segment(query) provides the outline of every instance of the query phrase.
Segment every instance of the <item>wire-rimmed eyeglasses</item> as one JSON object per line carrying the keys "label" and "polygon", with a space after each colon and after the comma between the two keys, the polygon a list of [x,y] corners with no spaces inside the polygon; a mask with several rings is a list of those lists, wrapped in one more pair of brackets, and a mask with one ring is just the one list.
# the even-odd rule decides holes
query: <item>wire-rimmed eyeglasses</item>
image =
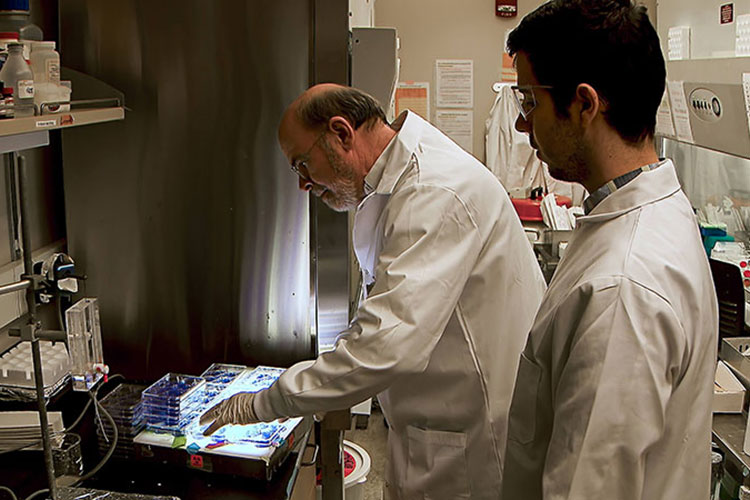
{"label": "wire-rimmed eyeglasses", "polygon": [[293,161],[290,167],[292,171],[305,181],[310,180],[308,169],[308,163],[310,156],[310,154],[322,137],[326,134],[327,130],[324,130],[318,135],[306,152],[301,155],[297,160]]}
{"label": "wire-rimmed eyeglasses", "polygon": [[536,106],[537,102],[534,93],[534,89],[551,89],[555,87],[547,85],[530,85],[514,86],[516,85],[510,87],[512,88],[516,104],[520,113],[524,120],[527,120],[530,114]]}

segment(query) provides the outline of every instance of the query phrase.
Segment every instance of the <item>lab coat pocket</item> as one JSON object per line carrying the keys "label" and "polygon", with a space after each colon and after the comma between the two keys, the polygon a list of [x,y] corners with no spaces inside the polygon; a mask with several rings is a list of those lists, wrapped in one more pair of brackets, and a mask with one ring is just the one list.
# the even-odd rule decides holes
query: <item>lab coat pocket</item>
{"label": "lab coat pocket", "polygon": [[541,368],[522,353],[520,359],[518,373],[510,410],[509,419],[508,439],[523,444],[527,444],[535,438],[537,397],[541,378]]}
{"label": "lab coat pocket", "polygon": [[460,499],[469,499],[470,495],[466,459],[466,434],[457,432],[426,430],[410,426],[407,428],[408,446],[408,460],[406,478],[407,487],[420,498],[427,500]]}

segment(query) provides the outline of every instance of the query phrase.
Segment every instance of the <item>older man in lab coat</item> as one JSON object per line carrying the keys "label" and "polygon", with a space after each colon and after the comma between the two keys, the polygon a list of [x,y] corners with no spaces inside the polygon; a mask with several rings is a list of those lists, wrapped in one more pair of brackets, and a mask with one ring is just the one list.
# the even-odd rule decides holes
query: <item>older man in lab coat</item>
{"label": "older man in lab coat", "polygon": [[656,33],[647,18],[645,7],[631,5],[630,0],[552,0],[528,15],[510,35],[507,44],[518,68],[518,129],[528,134],[539,155],[557,178],[581,183],[591,195],[584,201],[586,216],[581,217],[541,305],[520,362],[511,411],[503,489],[503,500],[619,499],[624,500],[703,500],[709,497],[711,416],[718,327],[716,298],[708,263],[689,201],[682,192],[671,160],[659,160],[654,149],[655,115],[664,91],[665,67]]}
{"label": "older man in lab coat", "polygon": [[299,177],[299,188],[313,193],[335,210],[356,210],[353,241],[367,291],[350,328],[341,334],[333,351],[292,367],[267,391],[236,396],[205,414],[204,422],[216,418],[208,433],[227,423],[247,423],[350,407],[377,393],[390,426],[385,497],[395,499],[496,499],[500,493],[508,408],[519,357],[545,286],[531,248],[505,190],[486,168],[418,115],[406,111],[390,126],[373,98],[354,89],[328,84],[310,88],[289,107],[282,119],[279,134],[281,148]]}

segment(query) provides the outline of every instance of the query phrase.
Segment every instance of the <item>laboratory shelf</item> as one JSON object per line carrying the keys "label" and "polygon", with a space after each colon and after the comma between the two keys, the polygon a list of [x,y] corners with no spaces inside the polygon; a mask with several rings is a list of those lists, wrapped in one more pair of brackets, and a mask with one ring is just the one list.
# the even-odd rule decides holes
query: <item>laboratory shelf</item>
{"label": "laboratory shelf", "polygon": [[124,119],[125,113],[125,108],[120,106],[111,106],[109,107],[80,109],[66,112],[0,120],[0,153],[16,151],[48,145],[49,141],[48,131],[53,130],[120,120]]}
{"label": "laboratory shelf", "polygon": [[712,428],[714,441],[724,453],[726,463],[734,465],[739,473],[744,475],[744,470],[750,470],[750,455],[744,453],[743,449],[746,423],[745,418],[742,414],[713,414]]}

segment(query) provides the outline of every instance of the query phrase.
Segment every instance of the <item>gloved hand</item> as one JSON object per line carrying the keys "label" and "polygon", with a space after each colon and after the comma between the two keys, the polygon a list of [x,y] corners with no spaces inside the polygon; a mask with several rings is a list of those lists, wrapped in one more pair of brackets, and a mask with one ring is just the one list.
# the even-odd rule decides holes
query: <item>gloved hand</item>
{"label": "gloved hand", "polygon": [[260,421],[256,415],[253,406],[253,400],[256,393],[242,392],[234,395],[220,402],[204,413],[200,418],[199,422],[202,426],[213,420],[213,422],[203,434],[209,436],[225,425],[230,424],[246,425],[256,423]]}

